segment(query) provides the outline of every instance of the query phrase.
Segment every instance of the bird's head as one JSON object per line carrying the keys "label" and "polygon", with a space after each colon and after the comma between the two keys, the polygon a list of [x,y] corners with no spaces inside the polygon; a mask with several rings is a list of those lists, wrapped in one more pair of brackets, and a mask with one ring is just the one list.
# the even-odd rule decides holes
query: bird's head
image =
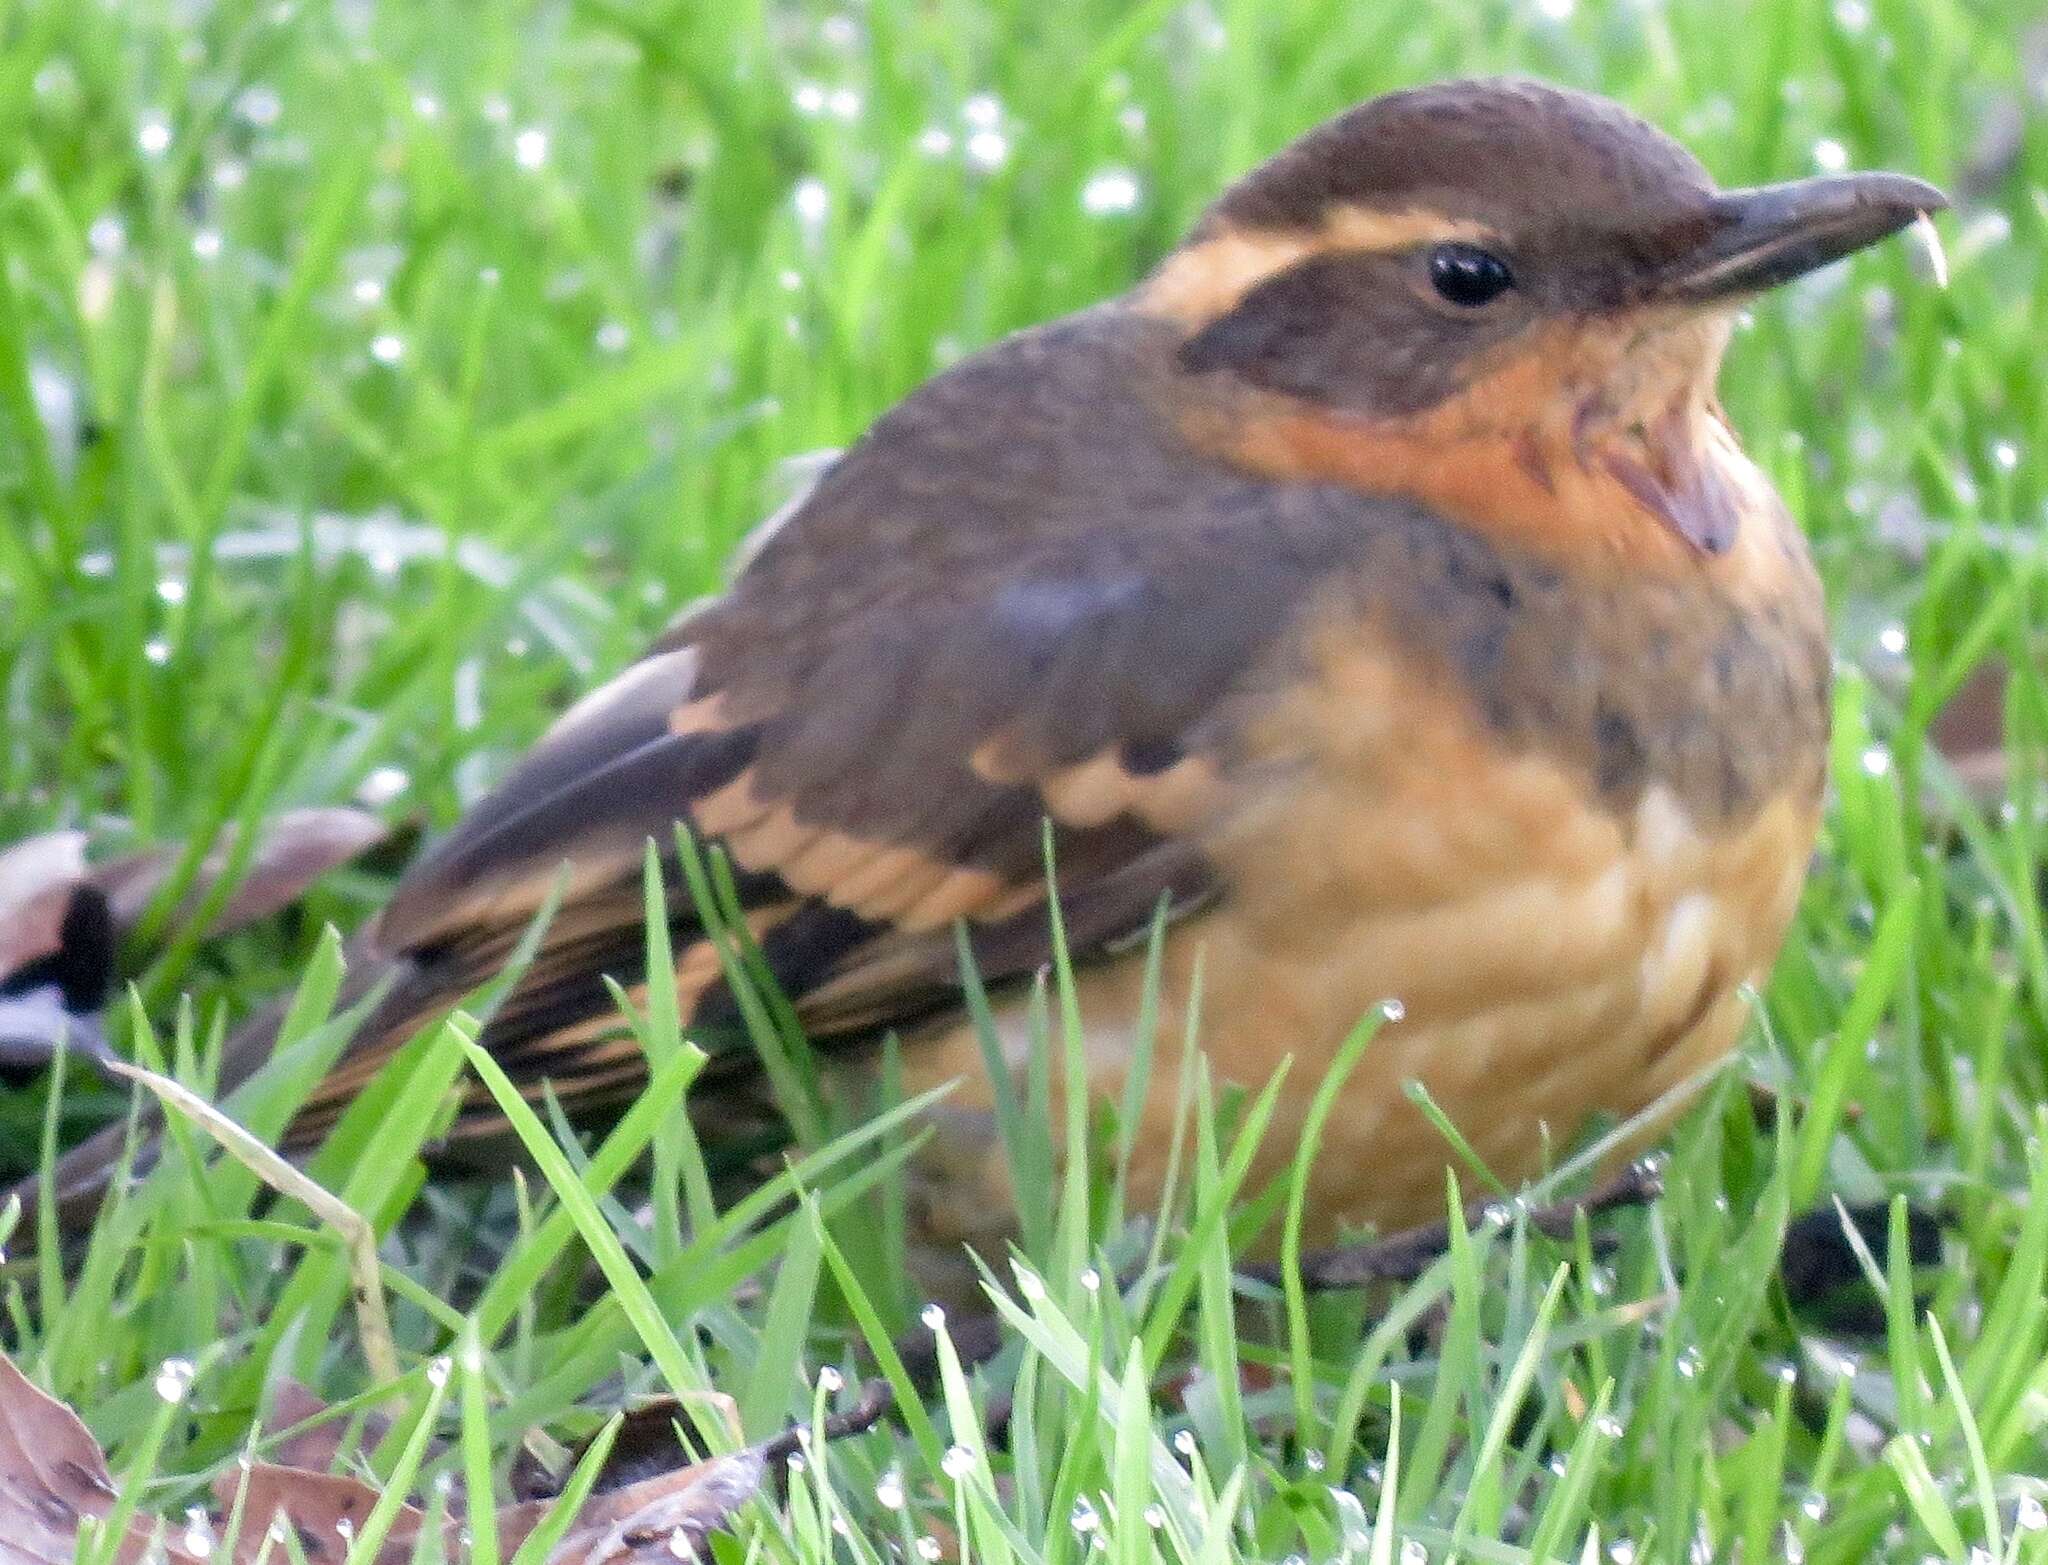
{"label": "bird's head", "polygon": [[1177,369],[1195,404],[1223,410],[1218,434],[1254,465],[1307,472],[1353,464],[1362,478],[1492,440],[1529,481],[1552,492],[1577,470],[1628,490],[1696,550],[1717,554],[1731,545],[1734,523],[1713,502],[1685,503],[1704,430],[1717,425],[1713,385],[1735,312],[1747,298],[1880,240],[1947,202],[1934,187],[1903,175],[1862,172],[1724,192],[1685,148],[1613,102],[1537,83],[1483,79],[1426,86],[1377,98],[1311,131],[1230,188],[1138,293],[1137,307],[1174,325]]}

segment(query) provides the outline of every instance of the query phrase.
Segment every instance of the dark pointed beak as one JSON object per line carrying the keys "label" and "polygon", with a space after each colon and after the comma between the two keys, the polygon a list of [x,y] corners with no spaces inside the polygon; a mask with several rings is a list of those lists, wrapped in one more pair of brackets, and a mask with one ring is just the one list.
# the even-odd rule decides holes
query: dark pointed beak
{"label": "dark pointed beak", "polygon": [[1940,190],[1918,179],[1891,173],[1857,173],[1822,177],[1728,192],[1716,198],[1706,237],[1669,263],[1653,281],[1652,290],[1658,298],[1681,302],[1721,299],[1778,286],[1873,244],[1905,228],[1923,214],[1945,209],[1949,202]]}

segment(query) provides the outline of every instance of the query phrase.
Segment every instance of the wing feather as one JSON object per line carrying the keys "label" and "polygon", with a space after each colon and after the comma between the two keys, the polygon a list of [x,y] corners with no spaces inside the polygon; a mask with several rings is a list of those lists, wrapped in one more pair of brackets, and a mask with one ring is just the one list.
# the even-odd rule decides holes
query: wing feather
{"label": "wing feather", "polygon": [[[409,874],[376,929],[381,948],[412,966],[366,1049],[490,977],[566,870],[566,896],[535,963],[491,1020],[483,1040],[513,1069],[549,1076],[566,1095],[614,1093],[631,1080],[630,1055],[600,1042],[616,1024],[603,980],[644,981],[640,865],[648,839],[666,847],[679,823],[727,850],[766,960],[819,1040],[903,1026],[957,1000],[953,922],[964,919],[989,980],[1031,973],[1049,959],[1042,839],[1050,819],[1065,928],[1084,957],[1142,933],[1161,904],[1192,908],[1217,891],[1202,841],[1233,800],[1232,738],[1305,600],[1356,550],[1357,497],[1237,476],[1190,453],[1140,394],[1159,354],[1152,323],[1101,311],[1019,337],[927,385],[842,457],[721,598],[696,609],[638,663],[566,714],[510,777]],[[729,1018],[730,1005],[672,861],[670,919],[686,1008],[700,1030]]]}

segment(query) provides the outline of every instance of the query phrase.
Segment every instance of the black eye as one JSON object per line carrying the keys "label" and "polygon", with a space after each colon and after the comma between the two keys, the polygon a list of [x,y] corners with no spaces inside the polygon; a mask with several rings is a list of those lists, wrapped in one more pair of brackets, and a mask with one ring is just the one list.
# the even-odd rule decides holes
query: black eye
{"label": "black eye", "polygon": [[1429,275],[1433,286],[1444,299],[1461,307],[1474,308],[1486,304],[1513,286],[1514,278],[1505,261],[1485,250],[1464,243],[1444,243],[1435,247],[1428,257]]}

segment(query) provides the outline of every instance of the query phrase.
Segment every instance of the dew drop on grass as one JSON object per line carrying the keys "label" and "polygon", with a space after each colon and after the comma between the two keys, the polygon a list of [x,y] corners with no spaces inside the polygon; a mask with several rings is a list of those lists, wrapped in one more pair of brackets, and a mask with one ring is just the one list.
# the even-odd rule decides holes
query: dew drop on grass
{"label": "dew drop on grass", "polygon": [[1090,1293],[1099,1292],[1102,1284],[1101,1274],[1095,1267],[1091,1266],[1083,1269],[1078,1278],[1081,1288]]}
{"label": "dew drop on grass", "polygon": [[1608,1548],[1608,1556],[1614,1565],[1632,1565],[1636,1558],[1636,1546],[1631,1539],[1621,1538],[1614,1541]]}
{"label": "dew drop on grass", "polygon": [[1865,31],[1871,19],[1870,9],[1865,0],[1837,0],[1831,12],[1836,23],[1845,33],[1856,34]]}
{"label": "dew drop on grass", "polygon": [[1143,1519],[1148,1527],[1154,1530],[1162,1529],[1166,1525],[1167,1518],[1164,1509],[1156,1503],[1146,1505],[1142,1513]]}
{"label": "dew drop on grass", "polygon": [[1325,1470],[1326,1464],[1326,1459],[1320,1450],[1310,1449],[1304,1453],[1304,1462],[1307,1469],[1311,1472],[1319,1473]]}
{"label": "dew drop on grass", "polygon": [[1790,1522],[1783,1522],[1782,1527],[1782,1556],[1787,1565],[1803,1565],[1805,1557],[1803,1544],[1794,1531]]}
{"label": "dew drop on grass", "polygon": [[148,640],[144,646],[144,655],[146,660],[154,665],[162,666],[168,662],[171,651],[170,643],[164,638],[156,637]]}
{"label": "dew drop on grass", "polygon": [[806,1470],[807,1462],[803,1453],[793,1451],[788,1454],[785,1460],[788,1471],[793,1474],[800,1474]]}
{"label": "dew drop on grass", "polygon": [[1097,1510],[1085,1495],[1076,1498],[1070,1514],[1070,1525],[1076,1534],[1087,1534],[1098,1528],[1100,1520]]}
{"label": "dew drop on grass", "polygon": [[381,333],[374,337],[369,346],[370,355],[378,364],[392,366],[400,362],[404,356],[405,346],[403,339],[394,333]]}
{"label": "dew drop on grass", "polygon": [[1575,0],[1537,0],[1537,10],[1546,20],[1561,23],[1572,17],[1576,7]]}
{"label": "dew drop on grass", "polygon": [[1818,1491],[1809,1491],[1800,1501],[1799,1509],[1804,1516],[1813,1521],[1819,1521],[1825,1518],[1829,1509],[1826,1497]]}
{"label": "dew drop on grass", "polygon": [[826,90],[822,84],[814,81],[802,81],[791,92],[791,105],[800,113],[806,115],[816,115],[824,111],[827,98]]}
{"label": "dew drop on grass", "polygon": [[941,1559],[943,1550],[938,1540],[927,1533],[919,1537],[916,1544],[916,1551],[920,1558],[927,1562],[935,1562]]}
{"label": "dew drop on grass", "polygon": [[992,171],[1001,167],[1007,160],[1010,149],[1009,139],[1001,132],[992,129],[976,130],[968,136],[964,148],[965,156],[971,165],[984,171]]}
{"label": "dew drop on grass", "polygon": [[223,237],[217,230],[205,229],[198,232],[194,235],[191,246],[193,254],[200,261],[210,261],[216,259],[221,253],[223,246]]}
{"label": "dew drop on grass", "polygon": [[529,127],[518,132],[514,139],[514,158],[520,167],[529,170],[537,170],[546,163],[549,151],[549,137],[546,131],[537,127]]}
{"label": "dew drop on grass", "polygon": [[859,92],[849,87],[840,87],[832,90],[826,101],[826,109],[834,118],[850,123],[858,120],[863,106],[863,100]]}
{"label": "dew drop on grass", "polygon": [[823,181],[813,176],[807,176],[797,181],[792,194],[792,203],[799,221],[808,228],[815,229],[825,221],[830,209],[830,193]]}
{"label": "dew drop on grass", "polygon": [[962,118],[971,126],[981,129],[991,129],[1000,124],[1002,117],[1002,105],[997,97],[989,93],[979,93],[967,99],[962,107]]}
{"label": "dew drop on grass", "polygon": [[1046,1291],[1043,1281],[1036,1272],[1021,1264],[1012,1262],[1019,1295],[1028,1302],[1036,1303],[1044,1299]]}
{"label": "dew drop on grass", "polygon": [[96,256],[105,257],[117,255],[126,247],[126,226],[118,216],[111,214],[104,214],[93,221],[87,229],[87,245]]}
{"label": "dew drop on grass", "polygon": [[933,1302],[927,1304],[920,1313],[920,1320],[927,1329],[936,1333],[944,1328],[946,1320],[946,1313],[942,1305]]}
{"label": "dew drop on grass", "polygon": [[1088,179],[1081,192],[1080,201],[1084,214],[1100,217],[1124,214],[1134,210],[1139,202],[1142,191],[1137,177],[1128,169],[1117,167],[1099,171]]}
{"label": "dew drop on grass", "polygon": [[820,1367],[817,1373],[816,1382],[818,1389],[829,1394],[836,1393],[843,1389],[844,1379],[842,1372],[834,1366],[828,1364]]}
{"label": "dew drop on grass", "polygon": [[1191,1430],[1183,1429],[1176,1432],[1172,1442],[1175,1450],[1184,1457],[1191,1458],[1197,1454],[1198,1443]]}
{"label": "dew drop on grass", "polygon": [[1703,1358],[1697,1348],[1688,1347],[1679,1354],[1676,1360],[1676,1368],[1680,1376],[1687,1379],[1696,1378],[1703,1366]]}
{"label": "dew drop on grass", "polygon": [[185,599],[187,592],[186,583],[181,579],[173,577],[166,577],[157,582],[156,593],[160,600],[169,605],[181,604]]}
{"label": "dew drop on grass", "polygon": [[1625,1429],[1620,1419],[1611,1414],[1604,1414],[1596,1420],[1594,1426],[1596,1433],[1607,1440],[1619,1440],[1625,1433]]}
{"label": "dew drop on grass", "polygon": [[2012,472],[2018,466],[2019,458],[2018,448],[2013,442],[2001,440],[1994,444],[1991,453],[1994,464],[2003,471]]}
{"label": "dew drop on grass", "polygon": [[1428,1565],[1429,1556],[1427,1548],[1418,1540],[1410,1538],[1402,1541],[1399,1557],[1402,1565]]}
{"label": "dew drop on grass", "polygon": [[1840,172],[1847,166],[1848,154],[1842,143],[1832,138],[1823,138],[1814,144],[1812,155],[1814,165],[1826,173]]}
{"label": "dew drop on grass", "polygon": [[900,1511],[906,1503],[906,1495],[903,1477],[899,1469],[892,1467],[884,1472],[876,1484],[875,1495],[877,1503],[888,1511]]}
{"label": "dew drop on grass", "polygon": [[2040,1531],[2048,1528],[2048,1506],[2039,1496],[2027,1494],[2020,1497],[2016,1508],[2014,1522],[2016,1527],[2024,1531]]}
{"label": "dew drop on grass", "polygon": [[346,1516],[336,1521],[334,1528],[335,1533],[346,1544],[353,1540],[355,1533],[354,1521]]}
{"label": "dew drop on grass", "polygon": [[382,282],[374,277],[365,276],[357,279],[351,286],[351,296],[358,305],[374,306],[384,298],[384,287]]}
{"label": "dew drop on grass", "polygon": [[918,149],[927,156],[942,157],[950,153],[953,147],[953,135],[944,128],[939,126],[927,126],[917,138]]}
{"label": "dew drop on grass", "polygon": [[415,94],[412,100],[412,107],[415,114],[423,120],[431,121],[437,119],[441,112],[441,103],[435,95],[423,91]]}
{"label": "dew drop on grass", "polygon": [[614,354],[623,352],[630,345],[630,331],[624,324],[615,320],[607,320],[598,327],[594,341],[599,350]]}
{"label": "dew drop on grass", "polygon": [[1907,632],[1903,626],[1895,623],[1885,625],[1880,631],[1878,637],[1878,644],[1885,653],[1894,656],[1902,656],[1906,652],[1908,644]]}
{"label": "dew drop on grass", "polygon": [[282,114],[282,101],[275,89],[266,85],[256,84],[245,89],[236,100],[235,111],[247,124],[260,128],[274,125]]}
{"label": "dew drop on grass", "polygon": [[1863,751],[1860,759],[1863,772],[1874,778],[1881,778],[1890,773],[1892,762],[1890,752],[1883,745],[1872,745]]}
{"label": "dew drop on grass", "polygon": [[137,133],[137,146],[144,156],[151,158],[161,157],[169,148],[172,140],[172,129],[168,122],[159,116],[152,115],[142,120]]}
{"label": "dew drop on grass", "polygon": [[431,1387],[438,1389],[446,1386],[451,1370],[451,1360],[445,1355],[434,1358],[426,1367],[425,1376]]}
{"label": "dew drop on grass", "polygon": [[1130,104],[1119,110],[1117,116],[1118,123],[1127,134],[1134,136],[1143,134],[1149,123],[1145,109],[1141,105]]}
{"label": "dew drop on grass", "polygon": [[941,1467],[946,1476],[957,1481],[972,1473],[975,1463],[974,1453],[963,1445],[955,1444],[948,1447],[942,1456]]}
{"label": "dew drop on grass", "polygon": [[186,1511],[186,1522],[180,1541],[181,1548],[188,1554],[203,1559],[211,1556],[218,1542],[209,1519],[203,1508],[194,1505]]}
{"label": "dew drop on grass", "polygon": [[1380,1012],[1386,1023],[1397,1023],[1405,1019],[1406,1012],[1404,1002],[1397,998],[1387,998],[1380,1003]]}

